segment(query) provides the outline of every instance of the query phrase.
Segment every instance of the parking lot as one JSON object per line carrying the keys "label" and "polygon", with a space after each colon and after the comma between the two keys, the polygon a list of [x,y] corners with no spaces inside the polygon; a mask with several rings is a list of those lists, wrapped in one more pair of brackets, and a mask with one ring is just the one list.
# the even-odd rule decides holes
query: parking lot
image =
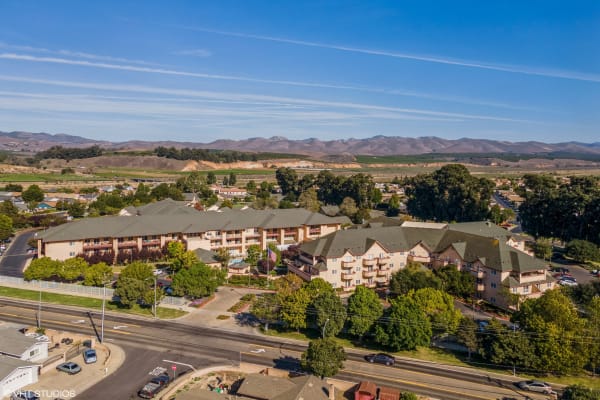
{"label": "parking lot", "polygon": [[30,390],[39,394],[41,400],[67,399],[75,397],[82,398],[80,394],[113,372],[123,363],[125,356],[123,350],[119,347],[108,344],[110,351],[110,360],[105,365],[108,355],[108,351],[99,347],[96,348],[97,352],[97,362],[90,364],[85,364],[81,354],[68,361],[76,362],[81,368],[81,372],[73,375],[59,371],[54,368],[40,375],[38,382],[21,389],[24,390]]}

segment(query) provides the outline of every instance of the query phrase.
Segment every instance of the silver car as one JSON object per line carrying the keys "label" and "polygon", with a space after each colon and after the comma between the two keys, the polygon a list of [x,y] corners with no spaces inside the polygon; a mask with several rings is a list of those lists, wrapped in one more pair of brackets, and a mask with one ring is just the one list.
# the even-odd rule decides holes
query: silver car
{"label": "silver car", "polygon": [[518,383],[518,387],[523,390],[542,393],[547,394],[552,394],[552,387],[547,383],[541,381],[533,380],[529,381],[523,381]]}

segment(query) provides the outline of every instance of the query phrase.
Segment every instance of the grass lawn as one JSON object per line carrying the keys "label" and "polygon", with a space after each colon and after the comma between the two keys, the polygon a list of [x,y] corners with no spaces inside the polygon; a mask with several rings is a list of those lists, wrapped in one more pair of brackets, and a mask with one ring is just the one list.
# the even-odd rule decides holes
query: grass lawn
{"label": "grass lawn", "polygon": [[[412,351],[403,351],[390,353],[398,357],[404,357],[443,364],[464,367],[476,368],[481,371],[485,371],[512,376],[512,372],[505,369],[483,368],[477,367],[476,364],[470,364],[454,353],[434,348],[420,347],[416,350]],[[576,376],[550,376],[546,377],[532,376],[519,373],[519,377],[523,379],[539,379],[553,383],[567,386],[575,384],[580,384],[593,389],[600,389],[600,379],[588,375]],[[269,336],[280,337],[305,341],[313,340],[321,337],[316,330],[287,331],[278,329],[278,327],[270,327],[267,333],[262,326],[263,333]],[[369,343],[365,343],[365,346],[358,346],[354,341],[347,338],[340,338],[336,337],[334,338],[342,347],[375,352],[386,351],[379,348],[374,347]]]}
{"label": "grass lawn", "polygon": [[69,174],[41,173],[9,173],[0,175],[0,182],[48,182],[71,181],[91,181],[100,179],[95,177],[86,175]]}
{"label": "grass lawn", "polygon": [[[64,305],[77,306],[85,308],[98,309],[102,308],[102,299],[60,294],[47,292],[42,292],[42,303],[51,303]],[[39,300],[40,293],[39,291],[6,287],[0,286],[0,296],[24,299],[35,301]],[[119,302],[106,301],[106,310],[115,311],[145,316],[152,316],[152,311],[150,307],[143,307],[136,305],[130,308],[123,307]],[[157,312],[159,318],[164,319],[170,319],[180,317],[188,313],[177,309],[162,307],[158,307]]]}

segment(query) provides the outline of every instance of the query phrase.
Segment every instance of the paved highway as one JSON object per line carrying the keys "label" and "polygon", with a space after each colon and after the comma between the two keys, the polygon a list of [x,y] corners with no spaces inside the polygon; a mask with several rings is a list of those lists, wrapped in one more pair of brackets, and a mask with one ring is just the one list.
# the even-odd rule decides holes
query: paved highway
{"label": "paved highway", "polygon": [[30,247],[27,243],[31,237],[32,238],[35,233],[34,231],[26,231],[16,236],[13,240],[0,260],[0,274],[2,275],[14,277],[23,277],[23,272],[26,261],[34,255],[32,254],[28,254],[26,250]]}
{"label": "paved highway", "polygon": [[[148,378],[147,374],[161,362],[161,357],[186,361],[198,367],[220,364],[237,364],[240,360],[267,366],[281,366],[291,368],[297,365],[300,353],[305,349],[305,344],[280,339],[186,325],[181,323],[165,321],[157,321],[118,315],[107,315],[105,322],[105,338],[123,347],[127,353],[127,361],[117,372],[85,393],[84,399],[108,398],[115,399],[128,399]],[[439,399],[464,400],[496,399],[506,396],[524,400],[525,395],[518,391],[509,377],[492,375],[467,369],[454,368],[450,369],[429,363],[400,360],[394,368],[370,364],[363,360],[364,352],[349,351],[345,369],[336,377],[355,382],[367,379],[381,384],[432,396]],[[99,314],[93,314],[90,319],[82,310],[52,305],[43,305],[42,324],[46,327],[91,334],[99,330]],[[0,299],[0,320],[29,324],[34,324],[37,303]],[[544,396],[529,395],[534,399],[546,399]],[[87,321],[83,324],[73,322],[82,319]]]}

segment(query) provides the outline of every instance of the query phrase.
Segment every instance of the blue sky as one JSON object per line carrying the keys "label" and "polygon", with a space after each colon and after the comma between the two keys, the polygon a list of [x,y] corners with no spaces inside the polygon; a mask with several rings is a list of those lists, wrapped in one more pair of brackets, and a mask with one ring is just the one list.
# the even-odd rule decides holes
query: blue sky
{"label": "blue sky", "polygon": [[70,134],[115,141],[164,139],[204,142],[220,139],[279,136],[295,139],[363,138],[378,135],[415,137],[424,136],[484,138],[513,141],[600,141],[600,2],[518,1],[225,1],[32,1],[2,0],[0,8],[0,129]]}

